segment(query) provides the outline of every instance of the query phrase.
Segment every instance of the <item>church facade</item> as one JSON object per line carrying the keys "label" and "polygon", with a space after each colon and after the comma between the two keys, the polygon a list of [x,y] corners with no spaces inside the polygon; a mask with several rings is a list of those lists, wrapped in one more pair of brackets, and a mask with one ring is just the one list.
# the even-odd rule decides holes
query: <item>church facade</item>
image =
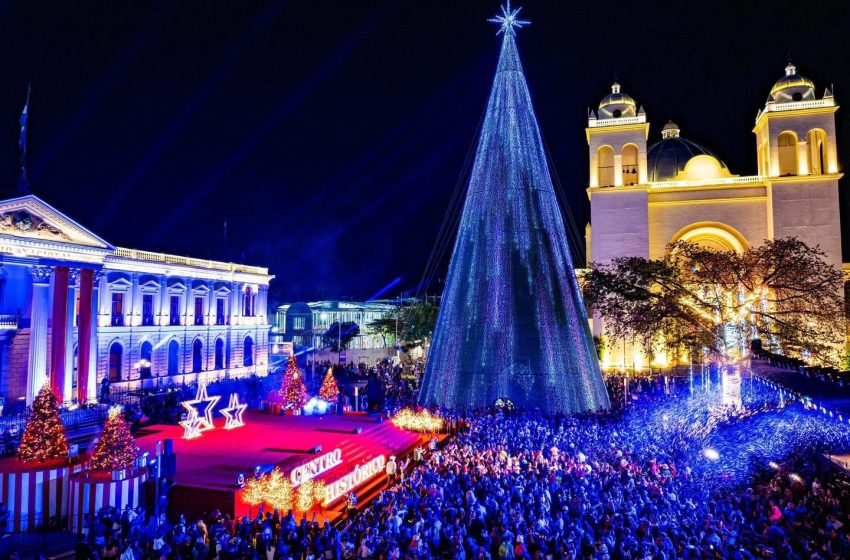
{"label": "church facade", "polygon": [[[789,63],[784,74],[772,87],[764,106],[758,110],[754,126],[757,175],[737,175],[709,149],[687,139],[673,121],[663,125],[661,140],[647,146],[650,124],[643,109],[615,83],[596,111],[589,111],[586,136],[589,147],[590,178],[587,190],[591,207],[591,220],[586,231],[587,262],[606,263],[617,257],[636,256],[655,259],[664,255],[667,245],[683,239],[719,249],[740,251],[769,240],[794,236],[811,246],[819,246],[833,265],[842,267],[838,182],[842,175],[837,158],[835,116],[838,106],[829,88],[818,98],[812,81],[797,73],[796,67]],[[603,357],[603,367],[644,367],[644,357],[631,349],[618,348]],[[604,328],[597,316],[592,322],[594,335],[603,335]]]}
{"label": "church facade", "polygon": [[207,379],[268,373],[268,345],[267,294],[271,276],[265,268],[115,247],[34,195],[0,201],[0,392],[7,401],[26,400],[29,404],[46,381],[62,403],[83,403],[98,399],[98,385],[107,378],[112,385],[132,389],[170,382],[190,382],[202,375]]}

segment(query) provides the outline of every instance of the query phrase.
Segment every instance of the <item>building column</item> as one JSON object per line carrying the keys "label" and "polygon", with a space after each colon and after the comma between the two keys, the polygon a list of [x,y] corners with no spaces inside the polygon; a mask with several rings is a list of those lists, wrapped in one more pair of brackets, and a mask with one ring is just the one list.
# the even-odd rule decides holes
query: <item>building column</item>
{"label": "building column", "polygon": [[31,312],[27,390],[26,401],[29,406],[47,380],[47,342],[49,303],[49,284],[54,271],[48,266],[35,265],[28,268],[33,284],[31,307]]}
{"label": "building column", "polygon": [[168,316],[170,304],[167,283],[167,277],[163,275],[160,279],[159,310],[157,317],[157,324],[160,326],[165,326],[169,324],[169,320]]}
{"label": "building column", "polygon": [[215,281],[209,281],[208,284],[209,291],[207,301],[207,307],[205,321],[205,325],[215,325],[216,298],[215,289]]}
{"label": "building column", "polygon": [[69,279],[69,268],[65,266],[55,266],[51,328],[51,357],[49,375],[51,389],[59,402],[63,402],[65,382],[66,332],[67,328],[67,306]]}
{"label": "building column", "polygon": [[76,310],[76,284],[81,270],[74,268],[69,268],[69,276],[67,302],[67,309],[65,335],[65,365],[63,395],[65,402],[73,400],[74,351],[74,333]]}
{"label": "building column", "polygon": [[130,301],[128,307],[128,320],[127,325],[132,327],[141,325],[141,296],[139,280],[141,274],[133,272],[131,277],[132,283],[129,295],[130,295]]}
{"label": "building column", "polygon": [[98,330],[97,311],[100,305],[100,287],[104,274],[102,271],[93,271],[91,303],[91,307],[94,318],[91,322],[89,339],[90,338],[86,379],[87,397],[87,401],[97,402],[98,394],[97,381],[98,363]]}
{"label": "building column", "polygon": [[190,301],[193,299],[192,286],[192,282],[190,278],[184,278],[185,286],[183,301],[182,320],[184,326],[189,326],[193,324],[194,308],[194,301]]}
{"label": "building column", "polygon": [[79,318],[77,328],[78,333],[77,372],[77,400],[80,405],[85,404],[89,399],[88,384],[92,342],[93,326],[96,322],[91,319],[96,309],[93,305],[94,273],[93,269],[83,269],[80,274]]}

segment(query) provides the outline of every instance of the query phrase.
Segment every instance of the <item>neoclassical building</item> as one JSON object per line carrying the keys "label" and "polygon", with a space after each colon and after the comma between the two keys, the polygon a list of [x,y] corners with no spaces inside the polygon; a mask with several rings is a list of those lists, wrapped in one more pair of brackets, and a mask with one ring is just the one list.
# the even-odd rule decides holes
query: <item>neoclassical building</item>
{"label": "neoclassical building", "polygon": [[268,348],[267,293],[271,276],[265,268],[115,247],[34,195],[0,201],[0,393],[8,400],[26,399],[28,404],[47,380],[61,401],[85,403],[97,399],[99,383],[105,378],[127,388],[150,386],[169,380],[191,381],[203,373],[208,378],[268,373]]}
{"label": "neoclassical building", "polygon": [[[840,177],[835,128],[835,112],[839,109],[829,88],[818,98],[812,81],[798,73],[793,63],[786,65],[785,74],[772,86],[764,106],[757,111],[754,127],[757,175],[737,175],[710,150],[686,138],[678,125],[670,121],[661,129],[661,139],[647,146],[651,127],[644,110],[615,83],[596,111],[589,111],[586,136],[589,147],[590,180],[587,191],[591,206],[591,219],[586,231],[587,262],[605,263],[622,256],[661,257],[669,243],[684,240],[724,249],[740,250],[768,239],[795,236],[811,246],[819,246],[835,266],[842,266],[838,182]],[[607,366],[640,367],[641,357],[622,349],[609,353]],[[602,334],[603,328],[598,318],[593,321],[594,335]]]}

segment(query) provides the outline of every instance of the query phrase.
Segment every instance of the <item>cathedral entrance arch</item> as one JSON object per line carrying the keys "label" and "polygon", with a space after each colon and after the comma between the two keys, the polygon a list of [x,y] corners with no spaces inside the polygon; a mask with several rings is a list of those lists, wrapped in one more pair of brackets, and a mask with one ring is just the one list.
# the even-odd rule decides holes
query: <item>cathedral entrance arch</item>
{"label": "cathedral entrance arch", "polygon": [[671,239],[671,243],[682,241],[693,243],[709,248],[721,251],[733,251],[741,253],[748,249],[749,245],[742,234],[730,226],[717,222],[698,222],[687,226],[678,231]]}

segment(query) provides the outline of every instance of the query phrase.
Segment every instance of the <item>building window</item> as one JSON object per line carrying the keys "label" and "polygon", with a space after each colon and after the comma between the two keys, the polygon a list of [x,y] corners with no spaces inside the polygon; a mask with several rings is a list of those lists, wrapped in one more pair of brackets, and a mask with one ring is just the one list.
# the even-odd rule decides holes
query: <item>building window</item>
{"label": "building window", "polygon": [[153,345],[148,341],[146,341],[141,344],[140,350],[139,371],[142,379],[149,378],[152,376],[152,359]]}
{"label": "building window", "polygon": [[243,315],[246,317],[254,317],[254,296],[252,288],[248,287],[245,292],[243,298],[243,307],[244,311]]}
{"label": "building window", "polygon": [[248,367],[253,366],[253,339],[249,336],[246,337],[244,342],[243,357],[243,366]]}
{"label": "building window", "polygon": [[214,369],[219,370],[224,369],[224,341],[220,338],[215,341],[215,365]]}
{"label": "building window", "polygon": [[180,295],[171,295],[170,298],[170,311],[169,315],[170,319],[169,324],[173,326],[180,325]]}
{"label": "building window", "polygon": [[142,299],[142,326],[154,326],[154,319],[153,306],[154,308],[153,294],[143,294]]}
{"label": "building window", "polygon": [[171,340],[168,345],[167,368],[168,375],[171,376],[178,375],[180,370],[179,363],[179,343],[175,340]]}
{"label": "building window", "polygon": [[306,321],[305,322],[305,317],[301,316],[297,316],[293,318],[293,330],[304,330]]}
{"label": "building window", "polygon": [[109,364],[108,377],[110,382],[117,382],[121,381],[122,375],[123,348],[120,343],[116,342],[109,347]]}
{"label": "building window", "polygon": [[195,297],[194,306],[195,313],[194,316],[194,325],[204,325],[204,297]]}
{"label": "building window", "polygon": [[192,369],[193,373],[197,373],[203,371],[203,344],[200,339],[196,339],[193,343],[192,352]]}
{"label": "building window", "polygon": [[225,325],[225,298],[216,298],[216,325]]}
{"label": "building window", "polygon": [[793,132],[782,132],[778,138],[778,149],[779,171],[779,176],[793,176],[798,174],[797,161],[797,139]]}
{"label": "building window", "polygon": [[112,326],[124,326],[124,293],[114,293],[112,295],[112,305],[111,322]]}

